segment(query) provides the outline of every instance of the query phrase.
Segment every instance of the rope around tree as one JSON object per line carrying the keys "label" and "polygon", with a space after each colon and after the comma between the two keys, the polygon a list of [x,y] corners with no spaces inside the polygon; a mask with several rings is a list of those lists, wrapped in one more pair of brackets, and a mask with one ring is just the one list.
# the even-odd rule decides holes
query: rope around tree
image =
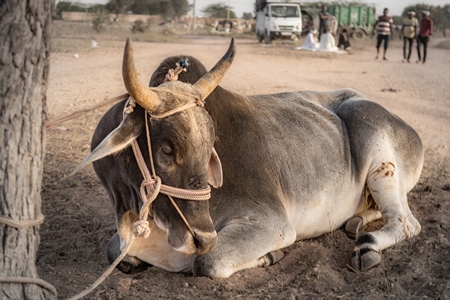
{"label": "rope around tree", "polygon": [[[49,283],[39,278],[27,277],[10,277],[0,276],[0,282],[7,283],[30,284],[35,284],[41,286],[49,291],[57,297],[57,291],[55,287]],[[20,221],[10,218],[0,217],[0,222],[10,227],[18,229],[24,229],[28,227],[37,226],[43,223],[44,217],[41,213],[34,219],[24,221]]]}

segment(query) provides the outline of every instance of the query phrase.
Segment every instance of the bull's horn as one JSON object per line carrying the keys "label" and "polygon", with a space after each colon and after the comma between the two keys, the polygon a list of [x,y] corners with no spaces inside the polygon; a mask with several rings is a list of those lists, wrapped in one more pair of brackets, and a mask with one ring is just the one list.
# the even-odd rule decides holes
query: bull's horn
{"label": "bull's horn", "polygon": [[235,43],[234,42],[234,38],[232,38],[228,49],[224,56],[218,61],[214,67],[194,84],[194,88],[200,93],[202,99],[206,99],[215,88],[220,82],[231,65],[236,51]]}
{"label": "bull's horn", "polygon": [[154,112],[158,106],[160,102],[158,95],[140,82],[135,67],[132,47],[130,38],[127,40],[124,53],[123,64],[122,68],[123,78],[126,89],[133,99],[135,99],[138,104],[149,111]]}

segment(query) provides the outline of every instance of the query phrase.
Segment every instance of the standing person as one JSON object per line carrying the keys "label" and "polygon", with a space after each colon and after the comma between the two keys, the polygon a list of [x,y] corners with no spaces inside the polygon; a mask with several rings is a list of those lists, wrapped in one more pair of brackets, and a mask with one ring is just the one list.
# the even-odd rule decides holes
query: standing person
{"label": "standing person", "polygon": [[[408,19],[406,19],[403,23],[402,29],[401,33],[403,37],[403,62],[407,61],[409,64],[410,60],[411,55],[413,42],[416,37],[418,24],[418,20],[414,17],[416,12],[412,11],[408,11]],[[408,55],[406,51],[406,46],[408,42]]]}
{"label": "standing person", "polygon": [[319,34],[318,38],[320,42],[320,40],[323,33],[326,33],[329,28],[330,20],[330,15],[327,11],[327,7],[324,3],[322,6],[322,10],[319,13]]}
{"label": "standing person", "polygon": [[377,34],[377,42],[376,46],[377,52],[375,59],[378,59],[379,55],[379,49],[381,45],[381,44],[384,40],[384,46],[383,59],[387,61],[386,54],[391,34],[393,34],[393,21],[391,17],[387,15],[389,11],[387,7],[383,11],[383,15],[378,17],[377,21],[374,25],[374,31],[376,28]]}
{"label": "standing person", "polygon": [[433,32],[433,22],[429,17],[431,12],[427,11],[422,11],[422,20],[421,20],[419,33],[417,37],[417,42],[418,60],[415,62],[418,63],[421,61],[421,53],[420,49],[422,44],[423,44],[423,63],[427,62],[426,61],[427,51],[427,46],[430,36],[432,36]]}

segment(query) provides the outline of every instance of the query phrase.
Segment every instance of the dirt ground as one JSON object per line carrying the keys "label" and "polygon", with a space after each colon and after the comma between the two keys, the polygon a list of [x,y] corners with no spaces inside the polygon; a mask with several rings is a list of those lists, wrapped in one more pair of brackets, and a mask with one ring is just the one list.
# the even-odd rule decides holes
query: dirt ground
{"label": "dirt ground", "polygon": [[[156,268],[151,268],[137,276],[127,276],[115,270],[87,299],[351,299],[450,299],[450,163],[450,50],[437,47],[447,40],[437,37],[432,39],[427,64],[402,63],[401,42],[394,40],[388,53],[388,61],[375,60],[374,39],[354,43],[354,55],[297,51],[292,49],[302,44],[286,44],[278,42],[270,47],[258,43],[255,39],[237,39],[237,53],[233,64],[221,84],[225,88],[245,95],[300,90],[324,91],[347,87],[356,89],[404,119],[418,131],[426,148],[425,167],[419,183],[409,195],[409,205],[422,226],[422,234],[383,251],[383,264],[364,273],[355,273],[347,266],[354,244],[340,229],[315,239],[298,242],[284,250],[285,258],[272,267],[243,270],[226,279],[195,278],[188,274],[169,273]],[[84,169],[68,180],[58,181],[77,166],[89,152],[90,140],[96,125],[108,107],[104,107],[47,130],[47,151],[44,169],[42,210],[47,219],[40,229],[41,241],[37,262],[40,277],[57,287],[60,299],[73,296],[95,281],[108,266],[105,254],[106,244],[115,231],[114,219],[106,194],[90,166]],[[125,38],[111,39],[109,35],[77,36],[73,34],[60,34],[54,36],[48,95],[48,119],[51,121],[125,92],[121,76],[121,63]],[[230,37],[184,35],[169,43],[147,42],[134,42],[134,53],[141,80],[147,82],[158,64],[166,57],[177,54],[195,55],[208,68],[212,67],[227,49]],[[97,48],[90,47],[92,37],[98,44]],[[413,62],[417,54],[413,51]]]}

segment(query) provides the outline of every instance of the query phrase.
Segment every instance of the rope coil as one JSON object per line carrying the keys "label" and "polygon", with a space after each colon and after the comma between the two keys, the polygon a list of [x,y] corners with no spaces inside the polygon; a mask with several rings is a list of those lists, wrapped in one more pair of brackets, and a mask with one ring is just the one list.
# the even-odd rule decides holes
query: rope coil
{"label": "rope coil", "polygon": [[148,238],[151,232],[149,225],[149,222],[145,220],[139,220],[134,223],[133,234],[136,236],[143,236],[144,238]]}

